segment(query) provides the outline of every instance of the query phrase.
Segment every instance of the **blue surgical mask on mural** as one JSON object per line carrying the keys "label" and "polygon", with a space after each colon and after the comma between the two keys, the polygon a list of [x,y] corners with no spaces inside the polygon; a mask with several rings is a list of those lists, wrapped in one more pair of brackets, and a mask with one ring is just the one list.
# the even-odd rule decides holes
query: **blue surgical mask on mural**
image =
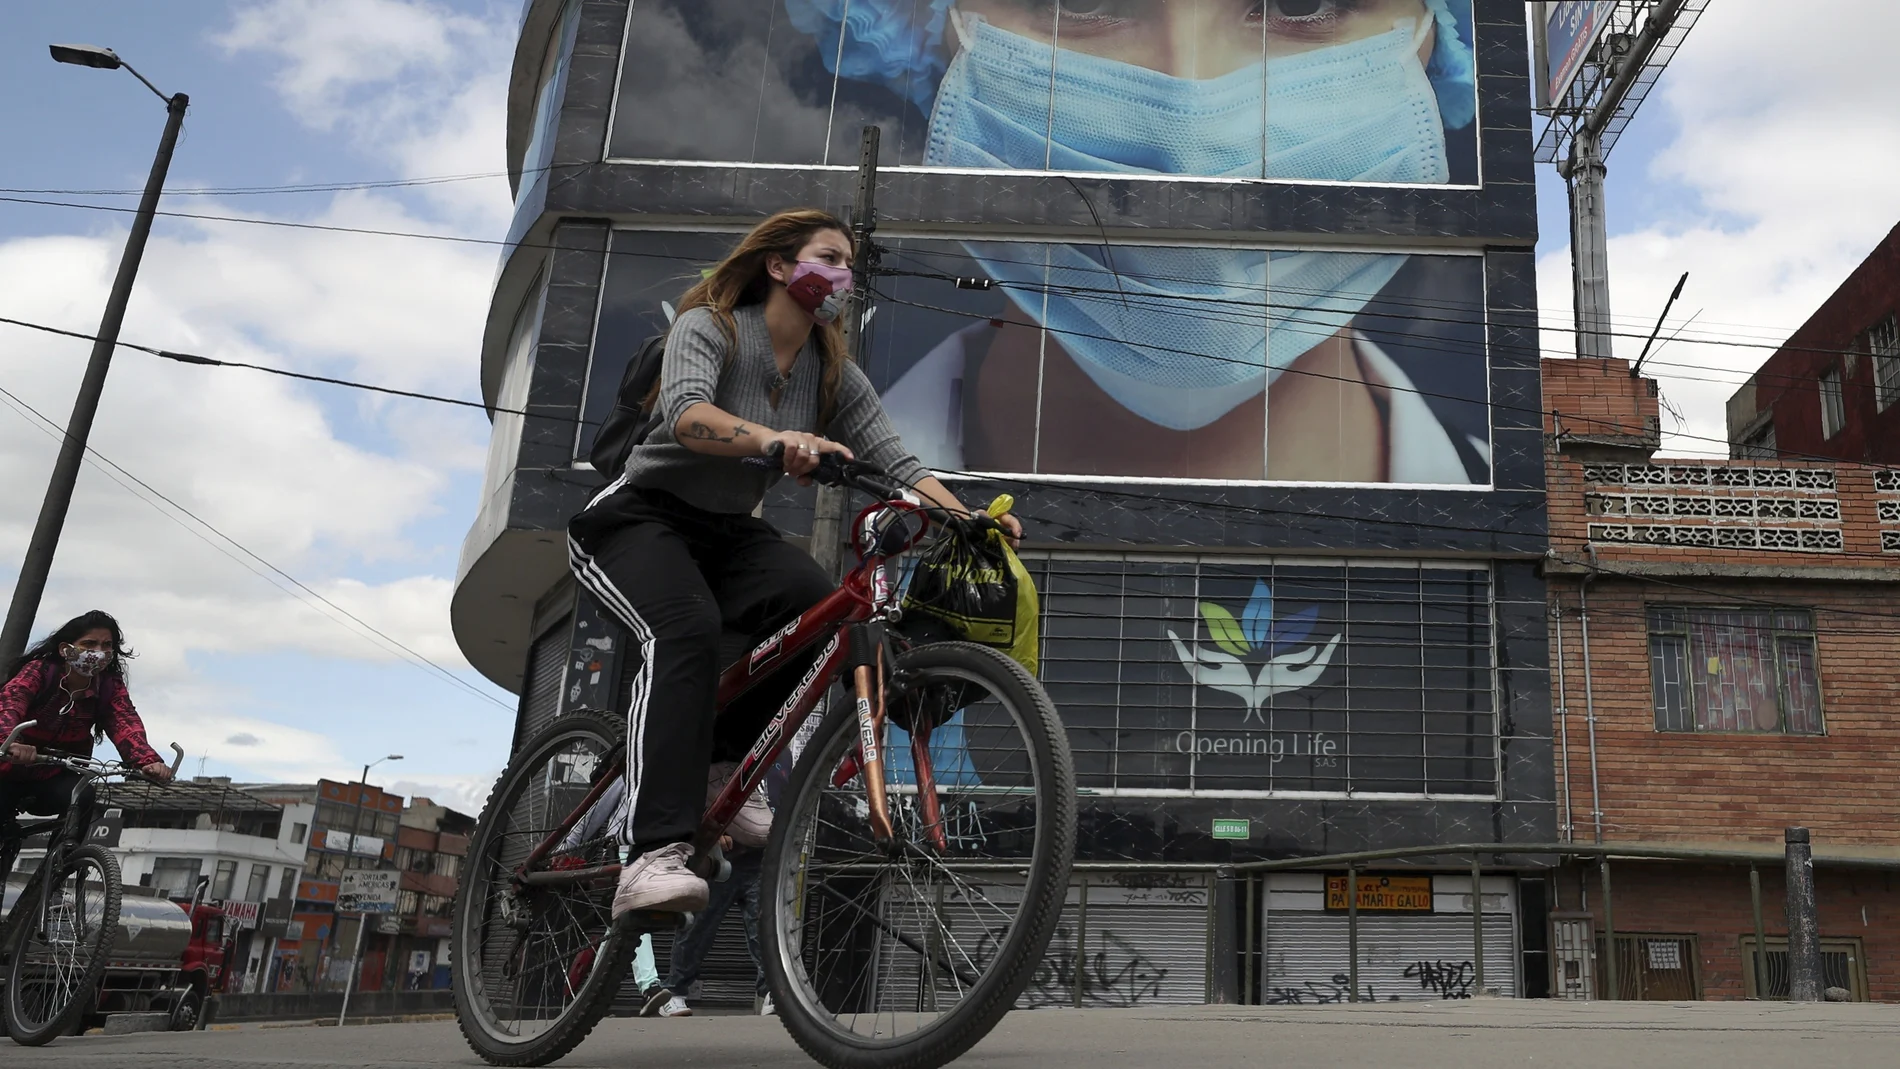
{"label": "blue surgical mask on mural", "polygon": [[[1259,63],[1210,80],[1186,79],[1045,44],[997,28],[981,17],[952,14],[961,47],[939,88],[923,161],[930,166],[1094,171],[1398,183],[1442,183],[1450,177],[1436,96],[1416,53],[1432,22],[1398,22],[1390,33]],[[1099,252],[1083,246],[1047,245],[1048,294],[1040,293],[1046,265],[1025,263],[1024,246],[978,242],[966,246],[1025,312],[1045,324],[1097,385],[1129,410],[1164,427],[1186,431],[1208,425],[1259,393],[1278,372],[1350,321],[1404,264],[1402,255],[1119,246],[1112,274]],[[1182,304],[1178,298],[1216,298],[1221,304]]]}

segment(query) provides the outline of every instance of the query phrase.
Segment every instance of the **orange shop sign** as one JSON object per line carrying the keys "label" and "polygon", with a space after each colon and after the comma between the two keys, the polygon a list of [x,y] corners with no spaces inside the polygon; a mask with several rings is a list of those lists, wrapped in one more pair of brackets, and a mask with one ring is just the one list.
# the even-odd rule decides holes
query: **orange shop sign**
{"label": "orange shop sign", "polygon": [[[1357,908],[1362,911],[1403,912],[1429,912],[1433,911],[1432,882],[1430,876],[1384,876],[1362,875],[1357,877]],[[1328,876],[1326,880],[1325,910],[1330,911],[1347,911],[1347,876]]]}

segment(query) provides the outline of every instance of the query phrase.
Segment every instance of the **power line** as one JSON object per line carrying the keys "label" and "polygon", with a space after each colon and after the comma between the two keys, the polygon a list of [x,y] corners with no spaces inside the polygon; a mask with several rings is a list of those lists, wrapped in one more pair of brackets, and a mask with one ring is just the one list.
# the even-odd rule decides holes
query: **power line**
{"label": "power line", "polygon": [[[557,249],[555,245],[441,234],[197,213],[159,210],[156,214],[165,217],[326,232],[502,247]],[[1688,336],[1675,339],[1682,343],[1762,350],[1804,352],[1832,355],[1859,354],[1853,349],[1795,346],[1769,341],[1756,342],[1710,337]],[[0,202],[16,203],[131,214],[137,211],[133,208],[0,195]],[[678,261],[678,256],[608,248],[608,256],[630,256]],[[942,281],[955,281],[955,276],[938,274],[884,270],[881,274],[927,276]],[[1229,284],[1218,280],[1181,278],[1174,280],[1221,285],[1230,288],[1255,288],[1245,283]],[[1166,298],[1171,301],[1223,303],[1228,299],[1187,296]],[[1431,320],[1435,317],[1380,312],[1372,314],[1393,319]],[[1540,321],[1539,329],[1562,333],[1575,333],[1577,328],[1546,324]],[[1616,332],[1602,332],[1617,337],[1648,337],[1646,332],[1636,331]],[[1540,315],[1536,309],[1502,309],[1501,313]],[[1482,324],[1481,320],[1456,320],[1439,317],[1437,321]],[[1000,261],[1037,267],[1046,266],[1025,261]],[[1026,285],[997,280],[990,280],[997,286]],[[1057,287],[1080,291],[1094,288],[1058,285]],[[1701,370],[1728,371],[1732,369],[1704,366]],[[1151,275],[1133,275],[1166,280],[1171,276]],[[1332,291],[1332,295],[1343,295],[1350,291]],[[1257,306],[1250,302],[1239,302],[1247,306]],[[1276,250],[1249,250],[1267,253]]]}
{"label": "power line", "polygon": [[[384,652],[396,651],[408,658],[409,663],[500,708],[511,711],[509,706],[464,680],[456,674],[365,621],[286,572],[88,445],[85,450],[93,467],[187,531],[290,596],[349,630],[349,626],[336,616],[324,612],[243,559],[208,538],[202,531],[208,531],[250,560],[369,633],[354,632],[374,645],[371,635],[385,643]],[[0,396],[19,414],[42,425],[41,430],[56,441],[66,438],[66,432],[44,414],[2,386]],[[204,529],[196,530],[158,506],[151,498],[157,498]],[[152,497],[146,497],[133,488],[134,484]]]}
{"label": "power line", "polygon": [[[406,390],[337,377],[310,374],[246,362],[224,360],[152,347],[120,340],[116,345],[177,362],[202,366],[225,367],[252,370],[283,377],[481,410],[495,414],[507,414],[592,425],[598,422],[576,417],[495,406],[491,407],[482,402]],[[96,340],[93,335],[7,317],[0,316],[1,323],[80,340]]]}
{"label": "power line", "polygon": [[[412,178],[226,187],[167,187],[164,196],[239,196],[339,192],[422,187],[510,177],[509,171],[492,171]],[[92,189],[0,187],[0,194],[72,196],[139,196],[143,189]],[[550,167],[524,169],[523,177],[550,169]]]}

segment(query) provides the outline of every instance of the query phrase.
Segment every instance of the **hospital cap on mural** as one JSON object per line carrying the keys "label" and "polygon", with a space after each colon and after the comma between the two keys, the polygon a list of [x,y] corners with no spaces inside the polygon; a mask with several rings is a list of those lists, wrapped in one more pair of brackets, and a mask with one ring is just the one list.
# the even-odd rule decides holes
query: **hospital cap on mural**
{"label": "hospital cap on mural", "polygon": [[[952,0],[785,0],[787,15],[795,28],[816,40],[826,69],[845,78],[882,85],[928,112],[950,57],[944,43]],[[1427,72],[1438,98],[1443,123],[1449,129],[1463,128],[1473,120],[1475,112],[1475,73],[1471,0],[1423,0],[1441,30]],[[841,24],[846,34],[842,49],[835,46]]]}

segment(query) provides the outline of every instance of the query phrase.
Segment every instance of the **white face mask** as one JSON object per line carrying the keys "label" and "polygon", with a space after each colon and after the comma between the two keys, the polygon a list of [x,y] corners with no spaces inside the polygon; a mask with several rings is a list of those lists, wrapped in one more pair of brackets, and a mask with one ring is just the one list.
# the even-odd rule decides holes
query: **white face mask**
{"label": "white face mask", "polygon": [[[962,45],[939,89],[926,146],[925,165],[1438,184],[1450,178],[1436,95],[1416,54],[1433,22],[1398,21],[1389,33],[1259,63],[1211,80],[1186,79],[1049,45],[998,29],[979,16],[952,15]],[[1134,413],[1171,430],[1197,430],[1254,397],[1288,365],[1351,321],[1405,264],[1404,255],[1121,246],[1114,251],[1114,273],[1094,247],[980,242],[965,245],[1026,313],[1043,323],[1097,385]],[[1214,298],[1222,304],[1187,304],[1179,298]]]}
{"label": "white face mask", "polygon": [[90,650],[68,645],[62,648],[62,657],[71,669],[81,675],[89,677],[96,675],[110,663],[112,653],[108,650]]}

